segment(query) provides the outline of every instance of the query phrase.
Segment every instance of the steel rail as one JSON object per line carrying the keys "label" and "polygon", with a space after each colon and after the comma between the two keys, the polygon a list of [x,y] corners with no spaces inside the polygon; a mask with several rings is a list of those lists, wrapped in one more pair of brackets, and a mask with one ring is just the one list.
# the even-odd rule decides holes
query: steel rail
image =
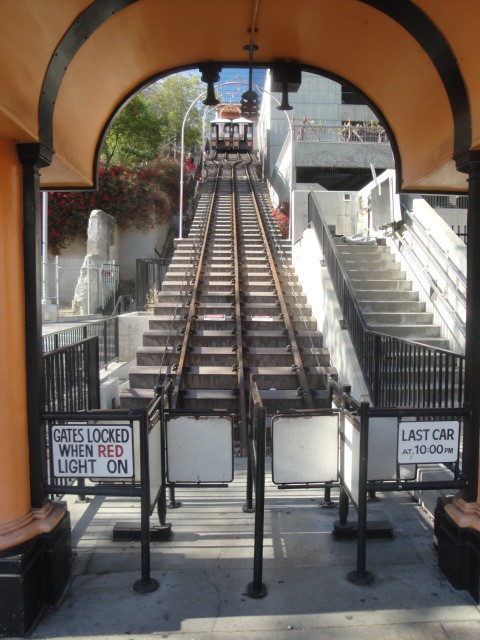
{"label": "steel rail", "polygon": [[[272,241],[276,255],[284,268],[287,282],[286,288],[289,288],[291,294],[295,299],[299,313],[300,319],[308,336],[309,343],[312,350],[312,354],[316,361],[318,369],[324,373],[322,375],[324,380],[325,388],[328,388],[330,376],[321,364],[313,342],[312,333],[307,323],[301,304],[298,299],[298,295],[291,276],[291,262],[286,259],[286,254],[285,250],[276,237],[275,231],[278,231],[278,226],[275,225],[268,215],[265,202],[260,193],[261,208],[265,215],[266,221]],[[331,359],[330,364],[331,367]]]}
{"label": "steel rail", "polygon": [[[196,239],[192,245],[188,258],[188,263],[182,276],[182,280],[180,286],[180,290],[175,301],[175,305],[170,326],[170,332],[167,338],[164,352],[160,364],[155,389],[157,390],[161,385],[162,381],[166,376],[163,371],[164,362],[169,348],[174,336],[173,330],[176,325],[176,315],[182,307],[182,296],[183,288],[186,283],[188,273],[191,265],[194,265],[194,256],[200,243]],[[215,184],[209,197],[209,210],[215,196]],[[208,214],[202,216],[201,221],[202,229],[201,233],[203,234],[206,227],[205,217],[207,218]]]}
{"label": "steel rail", "polygon": [[233,247],[234,251],[234,276],[235,316],[237,369],[238,398],[239,402],[240,428],[240,437],[242,452],[244,456],[248,454],[248,435],[246,403],[245,382],[245,375],[243,351],[242,320],[241,295],[240,292],[240,275],[239,242],[237,226],[238,215],[242,213],[237,209],[236,194],[236,165],[240,162],[240,158],[231,165],[232,205]]}
{"label": "steel rail", "polygon": [[246,175],[252,196],[252,200],[256,213],[260,231],[267,256],[275,287],[278,301],[279,301],[285,327],[287,331],[294,361],[294,369],[298,377],[302,394],[307,408],[312,409],[314,405],[308,381],[306,375],[289,312],[285,300],[281,283],[278,275],[276,266],[274,261],[258,204],[257,197],[248,168],[248,162],[246,170]]}
{"label": "steel rail", "polygon": [[192,325],[196,311],[198,291],[202,274],[202,270],[214,208],[217,197],[217,191],[220,172],[220,166],[216,176],[213,192],[214,194],[211,200],[207,220],[205,226],[202,244],[199,256],[193,263],[195,270],[195,278],[193,288],[191,291],[191,297],[186,325],[181,329],[184,329],[184,336],[182,345],[180,358],[177,369],[175,383],[173,391],[173,409],[177,408],[179,401],[186,356],[188,352],[188,344],[192,330]]}

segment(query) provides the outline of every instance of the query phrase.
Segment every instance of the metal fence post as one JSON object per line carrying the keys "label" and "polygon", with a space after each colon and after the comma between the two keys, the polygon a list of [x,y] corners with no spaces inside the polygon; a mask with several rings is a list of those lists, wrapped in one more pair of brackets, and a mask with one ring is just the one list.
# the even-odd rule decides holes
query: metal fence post
{"label": "metal fence post", "polygon": [[150,488],[148,444],[148,425],[146,411],[143,411],[139,423],[141,448],[140,446],[141,482],[142,491],[141,502],[141,578],[135,582],[133,586],[134,590],[140,593],[148,593],[154,591],[160,587],[159,582],[150,576]]}
{"label": "metal fence post", "polygon": [[374,578],[373,574],[366,570],[366,548],[367,526],[367,491],[368,469],[368,442],[369,420],[369,402],[362,402],[360,408],[360,436],[359,457],[360,455],[358,490],[358,518],[357,541],[357,566],[356,570],[348,574],[348,578],[353,584],[364,585],[371,584]]}
{"label": "metal fence post", "polygon": [[257,451],[255,493],[256,498],[255,503],[255,531],[254,554],[254,569],[253,582],[249,583],[247,592],[250,597],[258,599],[266,596],[267,592],[266,585],[262,582],[263,564],[264,520],[265,478],[265,456],[266,434],[266,409],[259,406],[257,414],[258,419],[257,440]]}
{"label": "metal fence post", "polygon": [[99,347],[98,336],[90,340],[87,345],[88,351],[88,400],[89,398],[88,406],[88,410],[96,409],[100,408],[100,392],[99,369]]}
{"label": "metal fence post", "polygon": [[[254,440],[255,436],[257,415],[255,409],[255,405],[252,400],[252,393],[250,390],[249,399],[249,407],[247,421],[248,426],[247,443],[247,470],[246,493],[246,502],[243,506],[243,511],[246,513],[254,513],[253,502],[253,492],[254,454]],[[254,376],[251,376],[251,384],[253,384]]]}
{"label": "metal fence post", "polygon": [[381,344],[382,344],[380,335],[376,334],[374,337],[374,372],[373,395],[373,403],[375,406],[379,406],[380,402],[381,378],[380,373]]}

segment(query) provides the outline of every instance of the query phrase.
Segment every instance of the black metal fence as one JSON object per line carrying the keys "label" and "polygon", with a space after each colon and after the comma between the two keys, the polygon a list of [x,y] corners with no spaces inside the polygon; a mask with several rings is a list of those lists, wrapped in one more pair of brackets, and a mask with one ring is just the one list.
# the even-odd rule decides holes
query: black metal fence
{"label": "black metal fence", "polygon": [[[330,389],[332,399],[341,409],[341,415],[344,425],[347,415],[356,435],[347,438],[340,436],[340,480],[341,486],[339,506],[340,516],[339,526],[344,532],[347,526],[348,506],[349,499],[355,505],[358,514],[357,533],[357,556],[356,569],[347,576],[355,584],[370,584],[375,576],[366,570],[367,514],[367,496],[378,491],[387,492],[425,490],[446,490],[457,491],[465,488],[466,478],[461,461],[461,447],[452,446],[452,463],[442,464],[452,472],[443,478],[431,480],[426,476],[418,476],[418,463],[407,464],[400,462],[401,450],[398,445],[396,457],[396,472],[393,477],[377,480],[370,480],[369,455],[372,451],[369,440],[371,421],[380,418],[384,419],[393,418],[396,422],[394,433],[396,443],[401,441],[398,431],[403,420],[413,427],[419,423],[409,421],[415,419],[422,423],[421,433],[447,432],[443,425],[452,426],[451,420],[458,421],[458,433],[455,442],[459,446],[462,440],[461,434],[469,413],[465,407],[449,408],[429,408],[419,409],[405,408],[371,407],[368,402],[358,403],[334,381],[330,380]],[[428,453],[422,465],[438,465]],[[406,445],[413,449],[422,449],[417,440]],[[432,454],[432,448],[440,450],[439,446],[432,445],[428,447],[424,445],[423,448]],[[410,467],[410,477],[405,475],[406,467]],[[435,424],[435,428],[427,428],[432,420]],[[352,473],[353,468],[358,468],[358,476]],[[454,444],[453,436],[450,444]]]}
{"label": "black metal fence", "polygon": [[49,352],[43,355],[45,380],[45,411],[85,411],[99,408],[100,404],[99,375],[99,362],[98,337],[92,337]]}
{"label": "black metal fence", "polygon": [[163,281],[168,267],[168,263],[167,259],[137,259],[136,264],[136,304],[138,310],[145,310],[148,304],[152,304],[157,302],[157,296],[159,291],[161,291]]}
{"label": "black metal fence", "polygon": [[44,335],[42,339],[42,349],[44,353],[47,353],[89,338],[98,338],[99,346],[99,368],[107,367],[111,363],[119,359],[119,342],[118,319],[117,315],[109,318],[72,327],[56,333]]}
{"label": "black metal fence", "polygon": [[377,406],[453,407],[463,405],[465,358],[459,354],[372,331],[367,325],[348,277],[342,267],[337,249],[331,231],[323,220],[311,193],[308,202],[308,220],[316,231],[330,276],[342,311],[345,324],[348,329],[373,402]]}

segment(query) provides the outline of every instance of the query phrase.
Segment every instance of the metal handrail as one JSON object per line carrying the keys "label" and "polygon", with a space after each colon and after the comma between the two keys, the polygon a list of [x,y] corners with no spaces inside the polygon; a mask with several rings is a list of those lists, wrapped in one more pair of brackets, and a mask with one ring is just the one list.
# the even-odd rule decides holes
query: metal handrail
{"label": "metal handrail", "polygon": [[[466,328],[465,321],[459,316],[457,311],[446,298],[444,290],[440,289],[436,281],[429,273],[425,271],[425,266],[416,254],[411,243],[403,236],[397,232],[393,238],[398,244],[400,250],[406,249],[408,254],[415,263],[416,267],[425,273],[429,285],[436,294],[445,300],[446,306],[455,325],[462,335],[465,337],[466,333]],[[466,312],[466,296],[462,294],[454,284],[449,276],[445,272],[440,264],[433,254],[428,253],[429,257],[431,257],[434,264],[445,277],[445,284],[453,293],[455,297]],[[466,280],[464,275],[455,267],[454,271],[460,281],[466,288]],[[411,231],[418,237],[416,232],[410,227]]]}
{"label": "metal handrail", "polygon": [[[462,272],[444,249],[440,245],[434,237],[429,234],[421,224],[418,225],[418,230],[412,226],[413,219],[410,213],[406,212],[406,216],[410,219],[410,224],[406,223],[409,229],[417,237],[421,234],[426,241],[424,245],[426,244],[428,251],[428,256],[432,259],[436,266],[445,276],[447,280],[446,283],[455,294],[462,304],[465,309],[467,305],[466,296],[461,296],[452,282],[445,270],[441,262],[430,252],[429,245],[432,245],[436,252],[442,256],[443,260],[453,272],[455,276],[459,280],[460,284],[467,288],[467,276]],[[406,243],[405,238],[398,236],[399,241]]]}
{"label": "metal handrail", "polygon": [[126,305],[125,302],[128,301],[128,306],[130,311],[133,311],[134,304],[134,299],[132,296],[124,294],[119,296],[115,305],[112,312],[111,311],[110,317],[112,317],[124,314]]}
{"label": "metal handrail", "polygon": [[341,263],[339,254],[330,231],[322,217],[310,192],[308,211],[309,224],[313,224],[319,240],[327,267],[348,329],[368,388],[374,404],[378,406],[421,406],[426,407],[463,406],[463,386],[465,363],[465,357],[451,351],[437,348],[374,331],[367,324],[348,276]]}

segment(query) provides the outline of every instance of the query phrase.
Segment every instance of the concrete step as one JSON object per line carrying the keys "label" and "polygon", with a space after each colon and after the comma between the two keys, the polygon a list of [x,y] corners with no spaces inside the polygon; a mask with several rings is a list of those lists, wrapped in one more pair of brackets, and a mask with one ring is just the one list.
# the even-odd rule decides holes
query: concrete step
{"label": "concrete step", "polygon": [[380,290],[399,291],[412,291],[412,282],[404,279],[378,279],[379,274],[377,271],[374,275],[376,279],[350,278],[351,283],[356,292]]}
{"label": "concrete step", "polygon": [[395,269],[387,269],[380,266],[380,273],[378,269],[372,269],[370,264],[369,270],[356,269],[352,268],[347,268],[348,277],[352,280],[358,281],[360,280],[369,282],[369,281],[378,279],[379,275],[381,275],[382,280],[404,281],[406,278],[406,273]]}
{"label": "concrete step", "polygon": [[[280,413],[292,410],[304,408],[303,395],[296,390],[262,389],[260,392],[262,403],[270,414]],[[313,393],[313,400],[315,408],[330,408],[328,392],[324,390],[315,390]]]}
{"label": "concrete step", "polygon": [[141,409],[146,408],[153,399],[154,395],[154,389],[145,389],[129,388],[131,389],[122,390],[119,395],[120,407],[128,409]]}
{"label": "concrete step", "polygon": [[371,260],[368,256],[361,260],[353,258],[344,259],[342,255],[342,263],[347,271],[348,272],[356,270],[361,271],[366,271],[379,270],[379,269],[399,272],[401,269],[400,263],[386,258],[390,257],[394,258],[388,254],[380,254],[385,257],[380,260]]}
{"label": "concrete step", "polygon": [[398,312],[381,312],[377,311],[373,312],[364,312],[364,318],[369,326],[386,325],[427,325],[433,323],[433,313],[423,312],[406,312],[402,311]]}
{"label": "concrete step", "polygon": [[413,300],[381,300],[373,301],[375,300],[363,301],[359,300],[361,308],[364,313],[381,312],[401,313],[410,312],[420,313],[425,311],[426,303],[424,302]]}
{"label": "concrete step", "polygon": [[372,255],[384,253],[391,253],[389,248],[385,245],[381,245],[349,244],[339,242],[341,243],[335,243],[337,250],[343,254],[353,253],[358,254],[372,254]]}
{"label": "concrete step", "polygon": [[[215,330],[209,331],[196,331],[190,338],[191,346],[208,346],[231,347],[234,335],[229,331]],[[169,330],[164,329],[162,330],[150,330],[145,332],[143,336],[143,342],[144,346],[163,346],[168,345],[176,348],[176,346],[183,343],[184,336],[178,330],[172,334]]]}
{"label": "concrete step", "polygon": [[422,325],[417,324],[411,325],[375,324],[371,324],[370,328],[381,333],[419,342],[423,342],[424,338],[440,338],[441,329],[439,325],[430,325],[432,324]]}
{"label": "concrete step", "polygon": [[371,289],[356,289],[355,292],[358,301],[362,303],[382,301],[388,302],[393,301],[418,301],[419,295],[417,291],[409,290],[389,290],[379,289],[375,290]]}
{"label": "concrete step", "polygon": [[[262,346],[269,347],[282,347],[287,348],[289,344],[289,340],[288,336],[282,332],[264,330],[262,331],[246,331],[243,336],[243,344],[249,348]],[[317,331],[313,332],[298,331],[295,338],[299,348],[308,348],[312,346],[316,348],[323,348],[323,337],[321,333]]]}
{"label": "concrete step", "polygon": [[[293,389],[299,386],[299,379],[297,373],[289,367],[272,367],[250,367],[248,373],[254,375],[259,389],[267,389],[284,390]],[[336,370],[331,367],[311,367],[305,371],[310,388],[315,389],[321,389],[326,387],[326,375],[336,374]]]}
{"label": "concrete step", "polygon": [[214,411],[225,411],[236,414],[239,410],[238,405],[238,399],[236,394],[232,393],[232,389],[218,389],[214,390],[208,389],[187,389],[182,391],[181,396],[181,408],[189,410]]}

